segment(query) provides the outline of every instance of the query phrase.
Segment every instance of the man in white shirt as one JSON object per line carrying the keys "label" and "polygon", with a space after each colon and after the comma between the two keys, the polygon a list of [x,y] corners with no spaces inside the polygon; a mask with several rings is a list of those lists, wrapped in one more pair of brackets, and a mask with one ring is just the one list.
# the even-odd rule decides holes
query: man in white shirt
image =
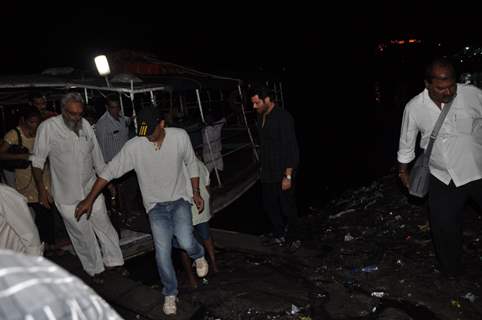
{"label": "man in white shirt", "polygon": [[49,260],[42,257],[34,257],[7,250],[0,249],[0,272],[1,276],[0,287],[0,319],[49,320],[63,319],[68,320],[123,320],[114,309],[92,289],[79,279]]}
{"label": "man in white shirt", "polygon": [[89,220],[85,218],[77,220],[75,216],[75,209],[78,202],[84,198],[96,180],[96,173],[99,174],[105,168],[105,163],[95,135],[89,123],[81,116],[84,109],[83,99],[79,93],[68,93],[61,99],[62,114],[48,119],[41,123],[37,131],[33,154],[31,158],[34,176],[39,194],[39,203],[46,207],[50,207],[51,197],[43,184],[42,173],[47,157],[50,165],[53,199],[62,216],[71,241],[84,269],[93,279],[97,283],[101,283],[103,278],[99,276],[105,269],[104,265],[108,267],[117,267],[124,264],[118,236],[108,217],[103,197],[99,197],[93,206],[96,214]]}
{"label": "man in white shirt", "polygon": [[418,133],[421,133],[420,148],[426,149],[434,126],[442,109],[448,102],[453,101],[451,108],[435,141],[429,164],[431,175],[429,194],[430,218],[433,241],[441,271],[449,276],[454,276],[460,273],[461,267],[463,211],[466,202],[470,196],[481,206],[482,202],[482,91],[475,87],[467,85],[457,84],[454,68],[450,62],[444,59],[436,59],[427,68],[425,78],[426,89],[415,97],[406,105],[402,122],[398,155],[399,167],[399,176],[404,186],[410,187],[408,164],[415,158],[415,146]]}
{"label": "man in white shirt", "polygon": [[[131,170],[136,170],[145,208],[148,214],[156,251],[156,259],[165,297],[163,309],[164,313],[171,315],[176,313],[177,280],[171,257],[172,242],[174,236],[179,245],[195,262],[197,275],[203,278],[208,272],[208,264],[204,257],[203,247],[194,239],[191,214],[191,202],[192,200],[201,212],[204,206],[204,202],[200,194],[198,166],[188,134],[185,130],[176,128],[165,128],[164,116],[158,108],[145,107],[138,116],[139,126],[139,136],[128,141],[122,149],[106,167],[100,175],[86,198],[78,204],[76,212],[77,218],[81,218],[84,214],[91,215],[93,204],[97,196],[110,180],[120,177]],[[186,166],[193,192],[192,198],[182,169]],[[97,212],[92,212],[93,217]]]}

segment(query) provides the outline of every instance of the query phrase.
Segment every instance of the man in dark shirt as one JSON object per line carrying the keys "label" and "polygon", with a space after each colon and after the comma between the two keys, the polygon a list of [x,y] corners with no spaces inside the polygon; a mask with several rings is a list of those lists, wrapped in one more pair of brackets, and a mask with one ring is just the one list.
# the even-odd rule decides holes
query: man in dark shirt
{"label": "man in dark shirt", "polygon": [[300,243],[297,237],[297,210],[294,196],[293,179],[299,160],[299,153],[294,126],[294,120],[288,112],[278,107],[271,91],[264,89],[256,89],[251,94],[251,100],[253,107],[259,115],[258,120],[258,126],[260,146],[261,177],[263,205],[270,218],[273,229],[273,237],[269,239],[268,244],[284,245],[287,239],[289,247],[295,249],[299,247]]}

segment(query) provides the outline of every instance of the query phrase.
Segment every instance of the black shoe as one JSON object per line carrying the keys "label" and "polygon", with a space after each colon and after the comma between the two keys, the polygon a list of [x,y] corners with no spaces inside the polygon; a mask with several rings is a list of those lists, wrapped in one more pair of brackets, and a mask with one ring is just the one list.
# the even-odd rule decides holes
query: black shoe
{"label": "black shoe", "polygon": [[104,275],[103,273],[99,273],[92,276],[91,277],[91,281],[96,285],[103,285],[105,281]]}
{"label": "black shoe", "polygon": [[113,271],[118,273],[122,276],[124,277],[128,277],[130,276],[130,272],[123,266],[118,266],[114,267],[106,267],[106,270],[109,271]]}

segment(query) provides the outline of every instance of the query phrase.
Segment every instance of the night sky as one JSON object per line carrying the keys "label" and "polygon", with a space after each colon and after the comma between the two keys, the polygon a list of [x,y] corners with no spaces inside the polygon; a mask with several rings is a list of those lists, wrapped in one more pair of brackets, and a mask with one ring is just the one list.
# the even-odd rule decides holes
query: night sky
{"label": "night sky", "polygon": [[436,6],[430,2],[412,7],[406,2],[393,2],[388,6],[357,6],[342,4],[337,7],[332,5],[302,6],[280,5],[273,7],[236,3],[214,7],[185,5],[181,7],[168,6],[163,2],[153,7],[149,2],[137,1],[133,4],[94,6],[74,4],[64,5],[2,5],[0,26],[2,31],[0,73],[37,72],[46,67],[69,65],[76,67],[86,67],[91,65],[92,56],[100,52],[125,48],[149,51],[157,54],[161,59],[200,68],[209,71],[280,70],[306,69],[307,64],[318,70],[324,65],[336,63],[337,67],[351,64],[353,68],[368,62],[374,45],[381,40],[414,37],[429,39],[442,39],[456,46],[462,41],[477,40],[480,27],[476,15],[453,14],[458,9]]}

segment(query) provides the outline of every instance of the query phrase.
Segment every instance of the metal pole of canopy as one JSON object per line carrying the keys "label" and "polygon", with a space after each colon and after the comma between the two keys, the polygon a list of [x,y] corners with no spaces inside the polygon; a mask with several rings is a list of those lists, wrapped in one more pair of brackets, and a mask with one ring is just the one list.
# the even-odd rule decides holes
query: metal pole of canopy
{"label": "metal pole of canopy", "polygon": [[282,86],[282,82],[280,80],[279,84],[280,92],[281,101],[283,109],[285,109],[285,104],[283,92]]}
{"label": "metal pole of canopy", "polygon": [[274,96],[277,103],[281,102],[280,101],[280,99],[278,99],[278,92],[276,82],[273,83],[274,92]]}
{"label": "metal pole of canopy", "polygon": [[181,95],[179,96],[180,110],[183,115],[184,115],[184,109],[183,100],[183,96]]}
{"label": "metal pole of canopy", "polygon": [[[210,155],[210,160],[213,164],[213,165],[218,183],[219,187],[222,187],[222,185],[219,173],[217,167],[214,162],[214,155],[212,149],[212,148],[207,130],[203,129],[204,132],[208,146],[209,151]],[[203,124],[206,125],[200,96],[199,89],[196,89],[196,94],[201,117]]]}
{"label": "metal pole of canopy", "polygon": [[219,90],[220,94],[220,101],[224,101],[224,97],[223,92],[222,90]]}
{"label": "metal pole of canopy", "polygon": [[209,90],[207,90],[208,101],[208,105],[210,109],[212,106],[212,102],[211,95]]}
{"label": "metal pole of canopy", "polygon": [[124,117],[125,116],[124,107],[122,94],[120,92],[119,95],[119,100],[121,109],[121,113]]}
{"label": "metal pole of canopy", "polygon": [[174,110],[173,101],[173,92],[171,91],[169,91],[170,99],[170,113],[171,117],[173,114],[173,108]]}
{"label": "metal pole of canopy", "polygon": [[137,125],[136,112],[134,102],[134,95],[133,90],[134,92],[134,87],[133,80],[131,80],[131,88],[130,97],[132,106],[133,114],[134,126],[136,134],[137,136],[137,132],[138,128]]}
{"label": "metal pole of canopy", "polygon": [[244,101],[241,87],[242,86],[238,85],[238,89],[240,97],[241,104],[241,108],[245,124],[252,146],[253,150],[254,153],[257,161],[259,161],[259,158],[254,141],[251,131],[248,124],[243,101]]}
{"label": "metal pole of canopy", "polygon": [[87,88],[84,88],[85,102],[87,106],[89,104],[89,100]]}
{"label": "metal pole of canopy", "polygon": [[108,88],[112,87],[111,86],[110,82],[108,78],[108,76],[106,76],[104,77]]}
{"label": "metal pole of canopy", "polygon": [[199,109],[202,122],[203,122],[204,125],[205,123],[204,113],[203,111],[200,95],[199,89],[196,89],[196,93],[198,104]]}
{"label": "metal pole of canopy", "polygon": [[4,130],[6,130],[6,119],[4,107],[3,105],[0,105],[2,120],[2,131],[1,129],[0,134],[3,136],[5,134]]}
{"label": "metal pole of canopy", "polygon": [[150,91],[150,96],[151,102],[153,106],[157,106],[157,102],[155,96],[154,97],[154,92],[152,91]]}

